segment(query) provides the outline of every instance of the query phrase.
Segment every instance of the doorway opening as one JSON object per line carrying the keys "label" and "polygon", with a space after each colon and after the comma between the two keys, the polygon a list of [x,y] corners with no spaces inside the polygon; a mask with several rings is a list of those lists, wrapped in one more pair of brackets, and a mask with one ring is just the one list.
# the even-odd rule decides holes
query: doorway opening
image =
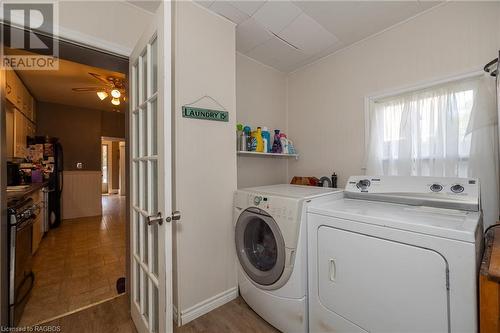
{"label": "doorway opening", "polygon": [[101,191],[102,189],[102,195],[118,195],[125,196],[126,191],[125,162],[124,155],[125,147],[125,139],[121,138],[101,137],[101,160],[102,182]]}
{"label": "doorway opening", "polygon": [[[4,70],[7,95],[5,118],[6,130],[2,131],[7,147],[9,166],[9,185],[1,195],[8,206],[22,208],[25,202],[35,209],[30,233],[16,250],[24,254],[23,261],[24,273],[4,285],[13,291],[15,302],[8,300],[9,290],[2,292],[2,307],[7,309],[6,326],[29,326],[41,323],[116,296],[126,290],[128,239],[127,176],[128,172],[126,120],[128,112],[128,95],[127,90],[128,60],[61,41],[59,69],[50,71]],[[2,252],[2,272],[9,271],[9,251]],[[107,185],[107,195],[103,196],[104,179]],[[3,250],[8,239],[2,238]],[[107,147],[104,156],[103,142]]]}

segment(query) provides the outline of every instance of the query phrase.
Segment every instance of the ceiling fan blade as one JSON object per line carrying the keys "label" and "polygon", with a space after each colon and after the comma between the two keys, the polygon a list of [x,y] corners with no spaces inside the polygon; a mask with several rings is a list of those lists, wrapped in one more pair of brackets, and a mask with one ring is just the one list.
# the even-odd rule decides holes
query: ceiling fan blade
{"label": "ceiling fan blade", "polygon": [[93,92],[104,91],[106,90],[101,87],[81,87],[77,88],[72,88],[73,91],[78,92]]}
{"label": "ceiling fan blade", "polygon": [[101,74],[93,73],[90,72],[88,73],[96,79],[100,81],[108,86],[113,86],[113,84],[106,78],[100,75]]}

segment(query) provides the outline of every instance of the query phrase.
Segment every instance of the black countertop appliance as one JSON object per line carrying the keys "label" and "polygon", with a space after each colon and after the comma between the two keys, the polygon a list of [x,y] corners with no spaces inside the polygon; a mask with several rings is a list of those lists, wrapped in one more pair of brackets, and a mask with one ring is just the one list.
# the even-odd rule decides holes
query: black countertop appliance
{"label": "black countertop appliance", "polygon": [[21,184],[21,179],[19,167],[19,164],[11,161],[7,161],[7,186],[16,186]]}

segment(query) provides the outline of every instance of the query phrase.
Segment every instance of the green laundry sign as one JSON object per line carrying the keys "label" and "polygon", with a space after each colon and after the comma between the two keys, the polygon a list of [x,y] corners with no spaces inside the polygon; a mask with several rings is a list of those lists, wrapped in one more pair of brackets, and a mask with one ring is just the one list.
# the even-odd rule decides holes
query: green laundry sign
{"label": "green laundry sign", "polygon": [[229,121],[229,116],[228,112],[208,109],[199,108],[184,106],[182,108],[182,114],[184,118],[188,118],[208,120],[227,122]]}

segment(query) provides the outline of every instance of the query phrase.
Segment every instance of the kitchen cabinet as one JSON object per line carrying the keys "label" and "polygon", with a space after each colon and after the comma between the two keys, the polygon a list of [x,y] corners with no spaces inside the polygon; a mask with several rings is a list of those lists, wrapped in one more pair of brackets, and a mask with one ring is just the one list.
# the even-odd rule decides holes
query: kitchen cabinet
{"label": "kitchen cabinet", "polygon": [[33,225],[32,242],[32,255],[36,252],[39,247],[41,241],[44,234],[44,227],[43,225],[44,221],[44,217],[48,208],[45,203],[43,199],[44,198],[43,193],[43,189],[39,189],[30,195],[33,200],[34,204],[38,206],[39,208],[35,221]]}
{"label": "kitchen cabinet", "polygon": [[28,128],[28,121],[25,117],[19,110],[15,109],[14,114],[14,138],[13,142],[14,148],[14,157],[25,157],[26,155],[27,138],[29,129]]}
{"label": "kitchen cabinet", "polygon": [[13,126],[12,137],[7,139],[8,144],[12,146],[7,148],[7,151],[13,151],[13,156],[8,157],[16,157],[25,158],[26,152],[27,136],[35,136],[36,128],[35,122],[36,118],[36,113],[35,108],[36,102],[14,70],[6,70],[6,99],[12,107],[14,119],[13,122]]}

